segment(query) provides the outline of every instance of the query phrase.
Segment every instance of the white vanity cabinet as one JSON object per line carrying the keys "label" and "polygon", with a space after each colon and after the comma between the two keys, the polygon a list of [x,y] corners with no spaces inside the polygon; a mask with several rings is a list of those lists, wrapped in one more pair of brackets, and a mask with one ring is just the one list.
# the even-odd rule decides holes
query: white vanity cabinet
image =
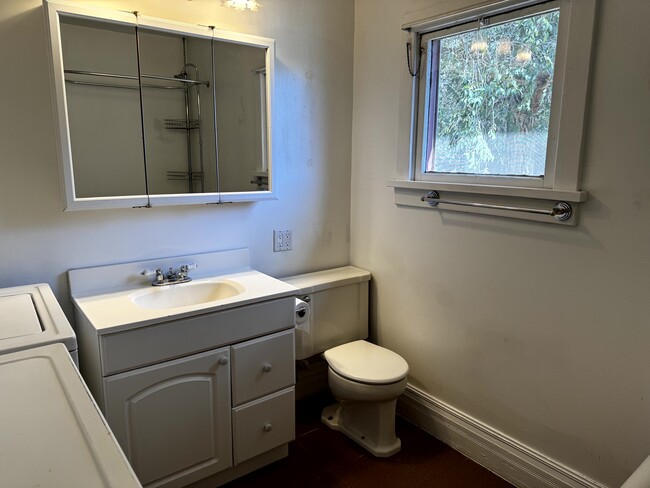
{"label": "white vanity cabinet", "polygon": [[190,481],[194,481],[232,466],[231,445],[229,348],[226,347],[104,378],[105,413],[110,426],[126,454],[141,483],[146,486],[180,486]]}
{"label": "white vanity cabinet", "polygon": [[217,486],[286,455],[288,442],[295,437],[294,416],[294,301],[290,296],[279,299],[146,325],[121,327],[114,331],[95,328],[89,319],[77,307],[77,326],[79,330],[82,374],[101,407],[109,424],[144,487],[181,487],[209,478],[211,486]]}

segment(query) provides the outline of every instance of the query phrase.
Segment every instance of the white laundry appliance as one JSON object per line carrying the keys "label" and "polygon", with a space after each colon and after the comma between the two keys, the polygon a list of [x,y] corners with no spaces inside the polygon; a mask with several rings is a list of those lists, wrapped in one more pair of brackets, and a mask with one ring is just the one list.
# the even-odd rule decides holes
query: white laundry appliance
{"label": "white laundry appliance", "polygon": [[78,372],[77,341],[72,328],[47,283],[0,289],[0,390],[2,397],[0,404],[0,486],[15,487],[24,486],[137,488],[142,487]]}

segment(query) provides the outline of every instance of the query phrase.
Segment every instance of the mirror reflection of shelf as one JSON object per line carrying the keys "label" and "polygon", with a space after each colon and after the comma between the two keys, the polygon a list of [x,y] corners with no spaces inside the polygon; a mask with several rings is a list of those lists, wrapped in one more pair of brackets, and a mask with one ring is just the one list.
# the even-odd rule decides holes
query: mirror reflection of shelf
{"label": "mirror reflection of shelf", "polygon": [[191,130],[200,128],[200,121],[197,119],[188,120],[184,119],[164,119],[164,125],[165,129],[176,130]]}
{"label": "mirror reflection of shelf", "polygon": [[180,171],[167,171],[167,180],[172,181],[179,181],[196,180],[200,181],[203,177],[203,172],[199,171],[194,172]]}

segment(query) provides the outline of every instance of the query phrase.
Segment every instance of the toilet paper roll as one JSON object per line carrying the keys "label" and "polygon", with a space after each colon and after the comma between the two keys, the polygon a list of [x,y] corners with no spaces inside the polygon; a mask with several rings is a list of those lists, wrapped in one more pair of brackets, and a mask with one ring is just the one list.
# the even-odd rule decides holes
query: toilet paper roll
{"label": "toilet paper roll", "polygon": [[297,329],[306,329],[310,318],[311,312],[310,305],[306,302],[297,298],[295,300],[295,321]]}

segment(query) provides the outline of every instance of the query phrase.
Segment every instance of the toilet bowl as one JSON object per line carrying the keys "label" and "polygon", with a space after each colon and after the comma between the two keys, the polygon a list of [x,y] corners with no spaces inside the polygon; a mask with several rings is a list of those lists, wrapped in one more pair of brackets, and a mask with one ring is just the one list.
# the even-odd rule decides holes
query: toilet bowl
{"label": "toilet bowl", "polygon": [[401,440],[395,436],[395,413],[397,399],[405,389],[407,382],[408,365],[405,360],[395,353],[389,350],[362,340],[337,346],[324,352],[324,356],[328,364],[328,385],[337,402],[323,410],[321,420],[330,427],[343,433],[378,457],[389,457],[401,449]]}
{"label": "toilet bowl", "polygon": [[337,403],[324,409],[321,418],[326,425],[343,433],[378,457],[391,456],[400,450],[401,442],[395,435],[395,413],[397,399],[407,385],[408,363],[395,352],[363,340],[368,337],[368,284],[371,274],[354,266],[339,268],[289,277],[282,279],[300,290],[296,300],[296,359],[301,360],[310,360],[322,353],[328,365],[328,385]]}

